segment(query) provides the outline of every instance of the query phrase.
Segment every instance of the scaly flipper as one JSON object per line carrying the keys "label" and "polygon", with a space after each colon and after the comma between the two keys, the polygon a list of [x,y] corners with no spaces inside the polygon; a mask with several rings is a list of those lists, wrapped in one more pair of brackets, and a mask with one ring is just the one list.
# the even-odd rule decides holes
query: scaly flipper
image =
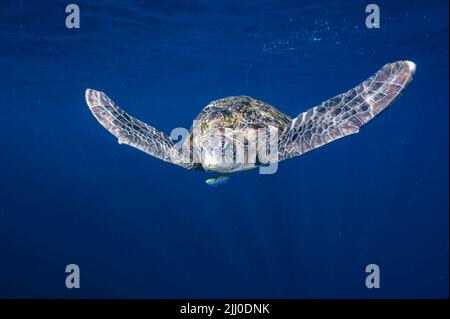
{"label": "scaly flipper", "polygon": [[100,124],[116,137],[117,137],[120,144],[126,144],[136,148],[162,160],[168,162],[181,166],[188,169],[192,169],[194,165],[181,162],[177,152],[174,148],[174,144],[168,136],[162,132],[131,116],[124,111],[119,107],[104,93],[91,89],[87,89],[85,95],[87,103],[91,111]]}
{"label": "scaly flipper", "polygon": [[393,63],[387,64],[374,75],[356,87],[302,113],[292,121],[291,125],[287,127],[279,137],[279,161],[297,156],[348,135],[358,133],[359,129],[390,105],[411,80],[416,68],[415,63],[408,61],[400,61]]}

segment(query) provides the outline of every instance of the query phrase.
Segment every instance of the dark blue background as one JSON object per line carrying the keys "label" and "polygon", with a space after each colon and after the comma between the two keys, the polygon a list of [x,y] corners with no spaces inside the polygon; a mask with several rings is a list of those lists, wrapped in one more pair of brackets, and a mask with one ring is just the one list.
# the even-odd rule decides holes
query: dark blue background
{"label": "dark blue background", "polygon": [[[81,29],[65,29],[65,1],[6,1],[0,3],[0,200],[0,297],[402,297],[448,297],[448,163],[449,159],[448,120],[448,2],[443,0],[411,1],[377,1],[381,9],[381,29],[365,29],[365,1],[76,1],[81,10]],[[211,100],[232,95],[249,95],[265,101],[293,116],[361,82],[386,63],[402,59],[413,60],[417,65],[416,77],[394,105],[355,135],[282,163],[275,175],[259,175],[257,170],[235,174],[227,185],[212,189],[203,182],[210,175],[181,169],[120,144],[94,120],[83,99],[86,87],[102,90],[133,115],[169,133],[173,127],[189,127],[193,118]],[[81,289],[65,289],[65,266],[71,262],[81,265]],[[381,289],[368,290],[364,285],[366,264],[377,263],[381,269]]]}

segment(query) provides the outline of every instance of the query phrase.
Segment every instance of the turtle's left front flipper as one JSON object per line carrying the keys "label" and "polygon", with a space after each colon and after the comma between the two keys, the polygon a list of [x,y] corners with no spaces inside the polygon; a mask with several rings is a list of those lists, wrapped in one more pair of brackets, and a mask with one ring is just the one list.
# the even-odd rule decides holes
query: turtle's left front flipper
{"label": "turtle's left front flipper", "polygon": [[395,100],[411,80],[416,68],[415,63],[408,61],[400,61],[393,63],[387,64],[374,75],[356,87],[348,91],[322,103],[297,116],[278,138],[279,161],[299,155],[340,138],[353,134],[358,133],[360,128],[379,114]]}
{"label": "turtle's left front flipper", "polygon": [[101,125],[117,138],[120,144],[126,144],[136,148],[162,160],[168,162],[181,166],[188,169],[194,168],[191,163],[183,163],[178,156],[178,152],[174,150],[174,144],[169,137],[161,131],[129,115],[112,101],[107,95],[102,92],[91,89],[87,89],[85,95],[87,103],[92,113]]}

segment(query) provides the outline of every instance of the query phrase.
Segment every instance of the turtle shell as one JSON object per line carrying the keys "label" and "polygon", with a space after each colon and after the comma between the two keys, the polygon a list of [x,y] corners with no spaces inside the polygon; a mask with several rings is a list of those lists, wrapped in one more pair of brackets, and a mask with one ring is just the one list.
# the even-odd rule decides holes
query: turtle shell
{"label": "turtle shell", "polygon": [[278,128],[282,131],[291,122],[291,118],[265,102],[246,96],[233,96],[213,101],[206,106],[199,114],[195,120],[194,126],[200,131],[199,133],[205,132],[206,130],[228,128],[236,130],[250,128],[268,128],[270,125]]}

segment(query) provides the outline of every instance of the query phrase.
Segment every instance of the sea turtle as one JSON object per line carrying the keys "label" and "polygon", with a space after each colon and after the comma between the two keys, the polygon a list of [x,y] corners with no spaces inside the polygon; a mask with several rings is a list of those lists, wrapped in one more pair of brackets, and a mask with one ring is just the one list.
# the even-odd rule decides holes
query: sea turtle
{"label": "sea turtle", "polygon": [[[118,138],[120,144],[127,144],[162,160],[190,169],[218,172],[226,174],[253,168],[268,162],[280,161],[299,155],[345,136],[357,133],[361,127],[375,117],[393,102],[411,80],[416,68],[415,63],[408,61],[398,61],[386,65],[368,79],[347,92],[336,96],[292,118],[267,103],[245,96],[233,96],[211,102],[199,113],[191,129],[182,141],[175,143],[169,136],[155,128],[131,116],[121,109],[104,93],[91,89],[86,89],[86,101],[95,118],[111,133]],[[266,149],[270,146],[268,142],[271,137],[276,137],[276,155],[269,160],[259,153],[253,157],[246,153],[237,160],[237,153],[240,145],[245,150],[254,149],[256,144],[265,145]],[[221,178],[218,183],[209,179],[206,183],[215,185],[223,182]]]}

